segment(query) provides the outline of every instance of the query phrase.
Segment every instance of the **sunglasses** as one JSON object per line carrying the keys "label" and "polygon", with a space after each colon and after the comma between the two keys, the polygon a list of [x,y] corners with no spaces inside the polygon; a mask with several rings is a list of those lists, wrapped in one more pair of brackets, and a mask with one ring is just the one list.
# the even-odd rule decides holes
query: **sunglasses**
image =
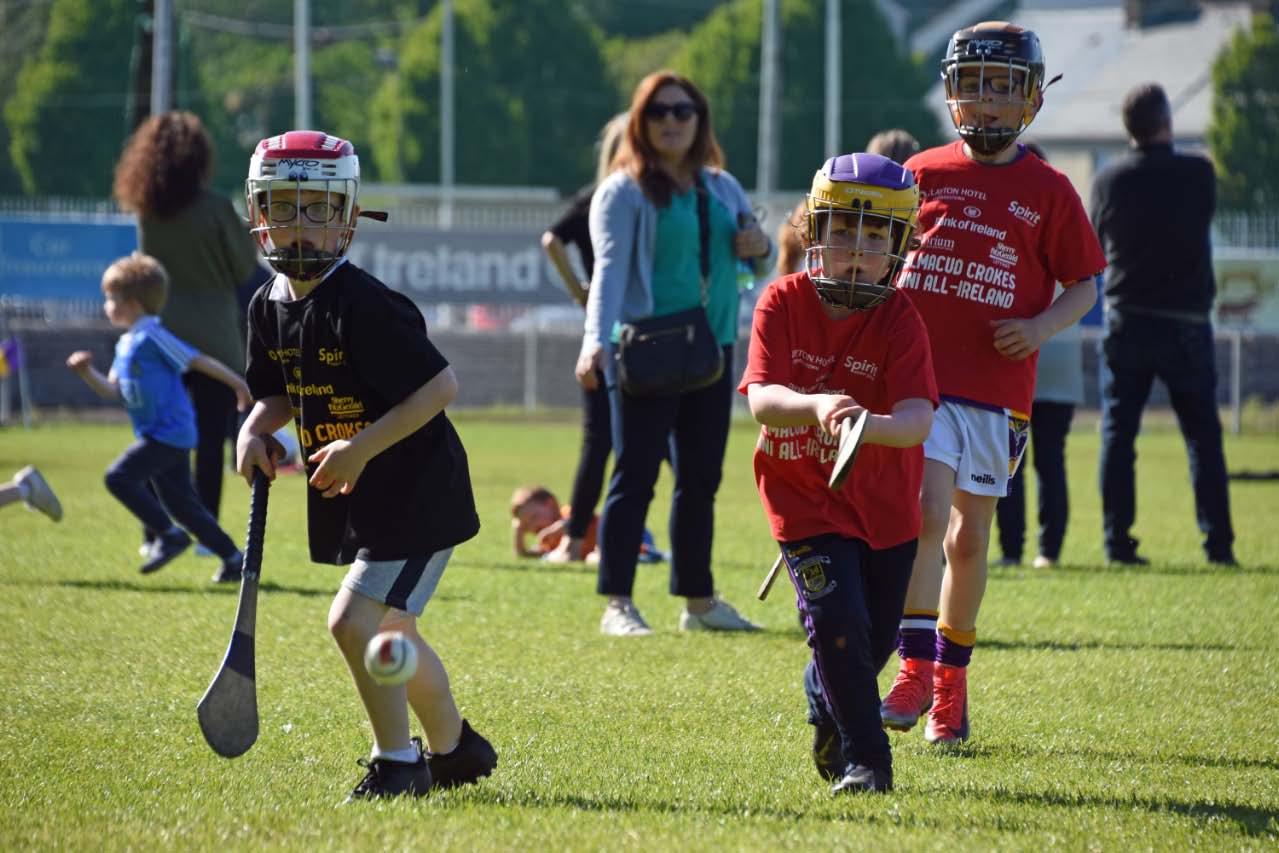
{"label": "sunglasses", "polygon": [[653,120],[662,120],[668,115],[673,115],[677,121],[684,122],[699,114],[699,110],[694,103],[686,101],[674,104],[650,103],[643,109],[643,115],[647,118]]}

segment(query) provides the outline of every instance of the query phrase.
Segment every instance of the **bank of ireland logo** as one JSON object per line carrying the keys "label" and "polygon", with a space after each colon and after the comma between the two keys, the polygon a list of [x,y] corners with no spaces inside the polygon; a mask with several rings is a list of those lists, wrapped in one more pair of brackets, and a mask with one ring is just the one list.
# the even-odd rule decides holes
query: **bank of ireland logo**
{"label": "bank of ireland logo", "polygon": [[972,219],[980,218],[982,214],[981,208],[974,205],[969,205],[964,208],[965,215]]}

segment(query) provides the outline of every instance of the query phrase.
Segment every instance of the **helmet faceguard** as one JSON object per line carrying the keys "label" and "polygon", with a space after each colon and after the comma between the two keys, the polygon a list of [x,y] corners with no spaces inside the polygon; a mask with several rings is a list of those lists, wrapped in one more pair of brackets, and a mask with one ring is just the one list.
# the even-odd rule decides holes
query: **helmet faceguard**
{"label": "helmet faceguard", "polygon": [[919,195],[912,172],[889,158],[874,154],[856,153],[830,158],[816,174],[806,199],[804,220],[805,268],[820,298],[829,305],[855,310],[874,308],[891,297],[917,221]]}
{"label": "helmet faceguard", "polygon": [[246,208],[250,217],[250,230],[268,263],[277,271],[295,280],[306,281],[320,278],[343,257],[354,234],[360,176],[359,162],[351,142],[316,131],[292,131],[262,140],[252,155],[246,187]]}
{"label": "helmet faceguard", "polygon": [[[985,22],[957,31],[950,40],[940,67],[945,87],[946,100],[953,123],[962,139],[978,154],[989,156],[997,154],[1012,144],[1033,120],[1043,103],[1045,64],[1038,37],[1031,31],[1006,22]],[[992,127],[979,123],[983,105],[1017,105],[1021,107],[1016,126]],[[1003,75],[994,75],[995,71],[1005,71],[1010,81],[1018,71],[1024,76],[1020,85],[1009,86],[1002,82]],[[961,87],[961,71],[976,72],[976,76]]]}

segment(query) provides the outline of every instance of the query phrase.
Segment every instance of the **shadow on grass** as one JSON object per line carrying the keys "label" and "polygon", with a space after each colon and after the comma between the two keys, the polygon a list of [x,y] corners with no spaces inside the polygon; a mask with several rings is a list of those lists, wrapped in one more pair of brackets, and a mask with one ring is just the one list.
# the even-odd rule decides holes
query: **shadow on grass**
{"label": "shadow on grass", "polygon": [[[239,596],[240,584],[209,584],[204,586],[156,585],[127,580],[63,580],[42,582],[32,581],[5,581],[0,583],[7,586],[56,587],[113,592],[131,592],[155,594],[211,594]],[[331,597],[336,593],[337,587],[320,589],[291,586],[267,581],[259,584],[259,592],[277,593],[309,597]],[[436,593],[431,601],[467,601],[470,596],[446,595]]]}
{"label": "shadow on grass", "polygon": [[1190,651],[1194,652],[1211,651],[1264,651],[1261,648],[1234,644],[1218,643],[1122,642],[1098,640],[1072,641],[1058,640],[1002,640],[995,638],[981,638],[979,644],[982,649],[990,649],[1024,651],[1073,651],[1096,650],[1131,651]]}
{"label": "shadow on grass", "polygon": [[465,565],[470,568],[525,573],[548,574],[561,574],[588,577],[593,577],[597,572],[597,567],[583,563],[557,563],[529,558],[518,561],[486,561],[466,560]]}
{"label": "shadow on grass", "polygon": [[[740,803],[697,803],[641,800],[610,795],[593,796],[574,794],[534,795],[491,794],[487,792],[475,792],[475,800],[487,800],[496,805],[511,805],[529,808],[560,808],[603,813],[676,814],[704,814],[738,819],[756,817],[793,821],[819,821],[842,824],[851,819],[874,825],[882,821],[897,827],[954,827],[954,821],[933,816],[925,810],[908,814],[892,805],[891,795],[882,801],[890,806],[892,814],[866,814],[852,815],[816,812],[802,808]],[[1126,812],[1138,807],[1153,814],[1177,814],[1200,820],[1229,820],[1241,834],[1253,837],[1273,837],[1279,818],[1279,811],[1210,801],[1162,799],[1138,796],[1129,797],[1086,794],[1075,795],[998,790],[950,792],[988,802],[993,800],[1032,806],[1057,807],[1097,807]],[[849,802],[869,802],[863,797],[854,797]],[[998,828],[998,820],[991,820],[988,826]]]}
{"label": "shadow on grass", "polygon": [[1204,769],[1211,768],[1250,769],[1279,771],[1279,759],[1164,753],[1155,754],[1097,748],[1081,745],[1068,750],[1060,748],[1037,748],[1025,742],[1012,744],[967,744],[954,750],[955,754],[960,757],[1015,759],[1038,761],[1045,758],[1086,757],[1099,762],[1145,764],[1160,764],[1177,763],[1187,767]]}
{"label": "shadow on grass", "polygon": [[1257,564],[1242,564],[1237,567],[1214,566],[1203,563],[1163,563],[1154,560],[1149,565],[1103,564],[1062,564],[1050,570],[1026,570],[1008,569],[1001,579],[1024,572],[1030,578],[1049,577],[1055,574],[1082,574],[1127,576],[1134,575],[1161,576],[1197,576],[1226,578],[1241,576],[1279,576],[1279,565]]}
{"label": "shadow on grass", "polygon": [[1274,838],[1279,828],[1279,810],[1224,803],[1212,800],[1188,800],[1162,799],[1143,796],[1130,797],[1001,791],[984,791],[965,795],[977,797],[987,802],[992,800],[1025,805],[1056,807],[1099,807],[1122,811],[1140,808],[1153,814],[1175,814],[1198,820],[1230,821],[1240,833],[1250,837]]}

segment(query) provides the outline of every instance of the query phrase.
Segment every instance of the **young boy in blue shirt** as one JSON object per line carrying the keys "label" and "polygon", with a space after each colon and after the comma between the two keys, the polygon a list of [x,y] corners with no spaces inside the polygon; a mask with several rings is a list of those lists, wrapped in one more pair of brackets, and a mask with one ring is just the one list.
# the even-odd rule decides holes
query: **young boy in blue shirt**
{"label": "young boy in blue shirt", "polygon": [[219,361],[196,351],[163,328],[158,316],[167,298],[168,278],[163,266],[152,257],[136,252],[113,263],[103,274],[104,312],[113,326],[129,330],[117,342],[114,364],[105,376],[93,366],[93,354],[81,350],[70,355],[66,364],[103,398],[124,401],[138,440],[106,470],[107,489],[151,530],[160,531],[158,541],[140,570],[148,574],[163,567],[191,545],[191,534],[223,561],[214,582],[239,582],[243,555],[199,500],[191,479],[189,452],[197,443],[194,411],[181,379],[182,373],[192,369],[228,385],[236,394],[241,411],[249,406],[247,383]]}

